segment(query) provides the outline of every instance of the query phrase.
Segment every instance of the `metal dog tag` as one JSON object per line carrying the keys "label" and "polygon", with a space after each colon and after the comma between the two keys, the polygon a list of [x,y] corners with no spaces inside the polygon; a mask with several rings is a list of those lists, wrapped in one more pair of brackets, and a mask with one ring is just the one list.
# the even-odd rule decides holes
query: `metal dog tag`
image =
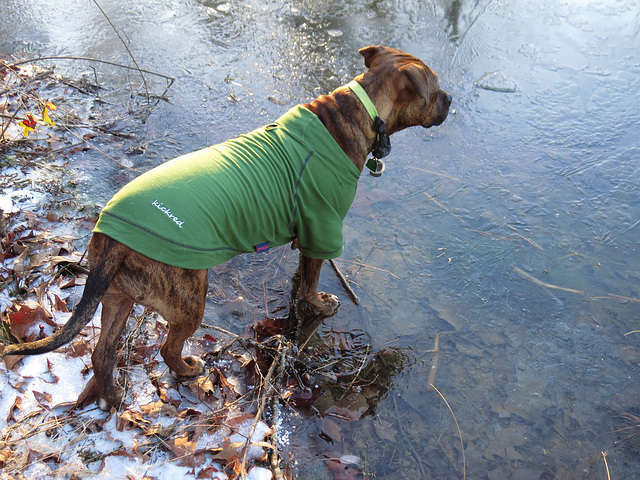
{"label": "metal dog tag", "polygon": [[367,160],[366,165],[370,171],[370,175],[376,177],[380,177],[385,169],[385,165],[383,161],[377,158],[373,157]]}

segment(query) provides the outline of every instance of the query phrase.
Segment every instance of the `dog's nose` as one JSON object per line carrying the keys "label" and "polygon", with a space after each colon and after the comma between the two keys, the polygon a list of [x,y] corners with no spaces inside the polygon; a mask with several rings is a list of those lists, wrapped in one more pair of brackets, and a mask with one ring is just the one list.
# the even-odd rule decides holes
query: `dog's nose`
{"label": "dog's nose", "polygon": [[452,102],[452,97],[449,93],[445,93],[445,98],[448,104],[450,105]]}

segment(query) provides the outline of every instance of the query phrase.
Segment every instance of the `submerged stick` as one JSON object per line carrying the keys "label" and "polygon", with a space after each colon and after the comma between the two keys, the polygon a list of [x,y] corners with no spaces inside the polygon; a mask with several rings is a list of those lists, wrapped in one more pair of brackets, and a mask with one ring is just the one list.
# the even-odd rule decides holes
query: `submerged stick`
{"label": "submerged stick", "polygon": [[607,480],[609,480],[611,479],[609,470],[608,463],[606,458],[607,452],[601,451],[606,471],[607,476]]}
{"label": "submerged stick", "polygon": [[587,295],[586,292],[579,290],[563,287],[547,283],[540,280],[519,268],[514,266],[514,270],[523,277],[542,287],[552,289],[564,291],[571,293],[574,293],[583,295]]}
{"label": "submerged stick", "polygon": [[462,432],[459,425],[454,413],[451,407],[446,399],[440,391],[431,383],[428,386],[432,387],[441,398],[449,410],[452,416],[454,421],[457,428],[460,441],[461,449],[462,460],[463,472],[463,480],[466,479],[466,461],[465,454],[463,437]]}
{"label": "submerged stick", "polygon": [[354,304],[360,305],[360,300],[348,283],[347,280],[341,272],[333,259],[328,259],[331,266],[347,292]]}
{"label": "submerged stick", "polygon": [[446,174],[440,173],[434,171],[421,168],[412,166],[409,166],[408,168],[416,170],[433,175],[438,176],[452,180],[458,182],[462,182],[461,178],[454,177]]}
{"label": "submerged stick", "polygon": [[615,294],[609,293],[608,296],[609,297],[624,300],[634,302],[640,302],[640,299],[635,298],[631,297],[623,296]]}
{"label": "submerged stick", "polygon": [[543,252],[545,251],[545,249],[535,242],[527,237],[519,233],[515,232],[514,234],[527,242],[538,249]]}
{"label": "submerged stick", "polygon": [[[365,263],[349,260],[344,259],[340,258],[341,259],[336,259],[342,262],[347,263],[363,268],[367,269],[374,270],[386,273],[397,279],[400,279],[400,277],[392,272],[388,270],[377,267],[372,266]],[[357,273],[352,276],[355,278],[355,277]]]}
{"label": "submerged stick", "polygon": [[434,342],[433,355],[432,363],[428,378],[428,384],[431,385],[435,382],[435,377],[437,372],[437,368],[439,363],[439,341],[440,335],[458,333],[455,331],[447,331],[441,332],[436,333]]}
{"label": "submerged stick", "polygon": [[436,197],[431,195],[426,192],[423,192],[427,197],[429,200],[434,202],[435,204],[446,212],[458,219],[461,222],[466,225],[467,223],[463,218],[452,211],[447,207],[434,198]]}

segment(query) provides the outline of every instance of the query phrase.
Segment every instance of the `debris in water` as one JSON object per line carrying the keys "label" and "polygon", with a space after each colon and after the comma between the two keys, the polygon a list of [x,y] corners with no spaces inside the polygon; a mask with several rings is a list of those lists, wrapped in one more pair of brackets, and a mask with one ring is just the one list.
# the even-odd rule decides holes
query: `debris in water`
{"label": "debris in water", "polygon": [[515,81],[500,71],[488,72],[473,84],[486,90],[509,93],[511,92],[515,92],[517,88]]}

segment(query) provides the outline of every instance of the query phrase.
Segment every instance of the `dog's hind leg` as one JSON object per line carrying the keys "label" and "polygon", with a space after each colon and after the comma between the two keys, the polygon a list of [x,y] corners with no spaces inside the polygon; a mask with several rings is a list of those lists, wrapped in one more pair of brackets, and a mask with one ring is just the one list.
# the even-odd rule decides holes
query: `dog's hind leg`
{"label": "dog's hind leg", "polygon": [[122,389],[114,384],[114,369],[117,361],[116,348],[126,324],[134,302],[130,297],[111,287],[102,299],[101,330],[100,337],[92,356],[92,361],[98,396],[98,404],[100,408],[107,411],[114,407],[118,408],[122,399]]}
{"label": "dog's hind leg", "polygon": [[208,287],[207,270],[191,271],[186,275],[182,275],[176,283],[171,286],[170,299],[159,306],[158,311],[169,324],[168,336],[161,348],[161,353],[167,365],[175,377],[194,377],[202,374],[204,369],[204,363],[199,357],[193,356],[182,357],[182,352],[185,342],[197,329],[201,324],[204,312],[206,295]]}
{"label": "dog's hind leg", "polygon": [[167,337],[160,350],[165,362],[172,372],[175,377],[194,377],[202,374],[204,369],[204,362],[198,356],[190,356],[182,357],[182,351],[186,340],[196,331],[200,324],[202,319],[202,314],[196,316],[192,316],[182,313],[178,316],[174,316],[176,323],[170,321]]}

